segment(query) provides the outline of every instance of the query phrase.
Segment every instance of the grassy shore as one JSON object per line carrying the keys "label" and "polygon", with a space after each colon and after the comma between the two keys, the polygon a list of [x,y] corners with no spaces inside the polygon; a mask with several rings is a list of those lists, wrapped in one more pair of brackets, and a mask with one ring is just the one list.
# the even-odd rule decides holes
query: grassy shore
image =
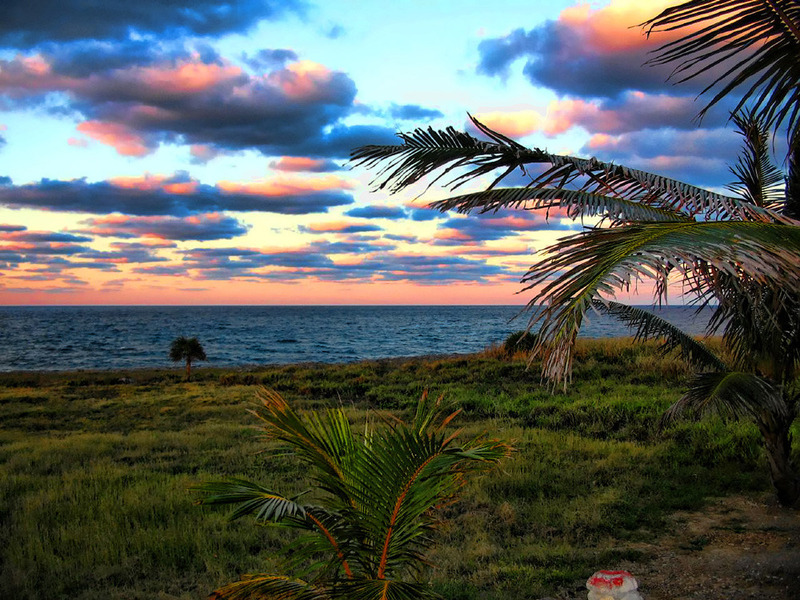
{"label": "grassy shore", "polygon": [[711,420],[657,429],[660,414],[679,397],[688,372],[677,359],[660,357],[654,345],[635,345],[625,340],[585,341],[579,346],[573,386],[565,393],[550,394],[540,383],[535,364],[527,371],[523,356],[509,358],[496,351],[473,356],[364,362],[350,365],[292,365],[243,370],[196,369],[192,383],[183,382],[181,370],[0,374],[0,598],[144,599],[203,598],[218,584],[237,579],[241,573],[276,570],[285,532],[227,520],[226,512],[195,506],[189,487],[201,481],[231,476],[251,478],[287,494],[309,485],[290,458],[267,460],[255,419],[247,413],[258,385],[273,388],[304,410],[343,404],[357,423],[375,411],[405,413],[426,388],[465,411],[460,423],[470,432],[484,431],[513,441],[518,451],[499,471],[468,486],[461,501],[448,509],[428,576],[438,592],[451,599],[521,600],[578,589],[593,570],[612,567],[625,560],[646,560],[636,542],[651,541],[664,532],[667,515],[676,510],[698,508],[717,495],[770,490],[756,429],[748,425]]}

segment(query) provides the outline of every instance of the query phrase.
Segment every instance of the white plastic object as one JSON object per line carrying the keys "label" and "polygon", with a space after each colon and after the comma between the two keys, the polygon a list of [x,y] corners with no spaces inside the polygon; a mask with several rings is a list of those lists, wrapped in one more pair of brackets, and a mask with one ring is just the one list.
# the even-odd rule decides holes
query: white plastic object
{"label": "white plastic object", "polygon": [[627,571],[617,570],[613,571],[607,570],[602,570],[593,574],[587,581],[586,586],[589,591],[588,596],[588,600],[642,600],[641,596],[638,592],[638,583],[631,573]]}

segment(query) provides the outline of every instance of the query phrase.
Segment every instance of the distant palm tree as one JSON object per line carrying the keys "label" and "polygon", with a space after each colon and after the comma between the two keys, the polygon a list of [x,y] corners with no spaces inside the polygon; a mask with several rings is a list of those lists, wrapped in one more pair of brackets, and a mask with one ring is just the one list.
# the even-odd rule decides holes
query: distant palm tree
{"label": "distant palm tree", "polygon": [[[683,60],[678,71],[690,74],[755,44],[755,58],[733,66],[719,81],[732,78],[724,94],[756,74],[756,86],[747,93],[756,100],[755,109],[733,115],[745,143],[740,160],[732,169],[731,195],[716,193],[659,175],[603,161],[550,154],[544,150],[528,148],[472,119],[474,126],[489,139],[480,140],[452,128],[401,133],[402,146],[365,146],[352,152],[355,163],[379,170],[377,184],[395,193],[438,171],[434,181],[452,173],[451,190],[484,175],[494,179],[484,191],[466,193],[432,204],[440,210],[494,212],[504,209],[559,211],[569,217],[598,217],[600,222],[547,248],[521,280],[534,295],[527,306],[540,309],[529,322],[540,326],[535,354],[541,356],[545,379],[566,385],[571,372],[573,346],[587,311],[592,309],[619,317],[637,329],[637,338],[665,338],[665,349],[678,348],[699,370],[688,391],[667,415],[714,409],[729,415],[750,417],[757,425],[763,437],[773,483],[783,505],[800,503],[800,476],[792,460],[790,430],[800,408],[800,198],[800,136],[797,131],[800,102],[800,28],[800,2],[786,0],[695,0],[666,11],[648,24],[666,29],[692,25],[700,30],[667,46],[659,61]],[[609,299],[644,278],[654,279],[657,301],[665,301],[668,284],[677,278],[701,305],[714,306],[708,332],[723,331],[726,360],[654,314]],[[788,177],[770,162],[767,128],[789,122]],[[524,186],[501,188],[496,185],[514,170],[542,164],[546,169]]]}
{"label": "distant palm tree", "polygon": [[412,421],[386,420],[381,427],[368,426],[362,437],[355,434],[344,410],[337,409],[305,416],[294,411],[279,394],[264,390],[260,395],[264,407],[255,413],[262,421],[267,434],[289,450],[303,463],[314,486],[310,499],[288,498],[259,484],[240,479],[202,484],[196,489],[204,494],[201,504],[239,504],[231,518],[253,515],[258,524],[273,524],[306,532],[293,543],[286,567],[289,572],[306,573],[304,579],[264,574],[252,575],[216,590],[211,597],[220,600],[236,600],[272,598],[284,600],[418,600],[438,597],[427,585],[412,578],[425,564],[424,555],[433,542],[431,531],[441,514],[435,509],[456,496],[467,476],[485,471],[511,451],[504,442],[474,439],[456,446],[456,433],[445,432],[445,428],[460,410],[444,418],[438,404],[423,394]]}
{"label": "distant palm tree", "polygon": [[172,341],[169,356],[172,361],[177,362],[185,360],[186,368],[186,379],[190,381],[192,361],[199,360],[203,361],[207,359],[206,353],[199,341],[196,337],[188,338],[181,336]]}

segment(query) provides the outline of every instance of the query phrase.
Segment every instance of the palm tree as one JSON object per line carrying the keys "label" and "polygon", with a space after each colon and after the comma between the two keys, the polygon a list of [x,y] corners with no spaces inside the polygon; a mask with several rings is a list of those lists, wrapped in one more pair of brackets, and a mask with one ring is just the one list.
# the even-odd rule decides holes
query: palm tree
{"label": "palm tree", "polygon": [[231,600],[258,598],[279,598],[283,600],[413,600],[438,597],[425,584],[409,579],[423,567],[425,551],[431,546],[437,506],[454,498],[467,476],[484,471],[511,451],[506,443],[474,439],[459,446],[455,444],[456,435],[444,431],[459,410],[443,419],[438,404],[423,394],[411,423],[386,420],[382,428],[368,427],[362,437],[356,436],[343,409],[305,415],[298,414],[277,393],[264,390],[259,394],[264,407],[254,414],[260,418],[268,435],[294,454],[306,467],[317,489],[313,500],[290,499],[261,485],[241,479],[203,484],[196,489],[204,493],[202,505],[239,504],[231,518],[253,515],[258,524],[268,523],[305,532],[294,544],[286,566],[289,571],[311,573],[306,579],[264,574],[250,576],[214,591],[213,598]]}
{"label": "palm tree", "polygon": [[191,362],[197,360],[207,360],[206,354],[202,346],[196,337],[188,338],[181,336],[171,342],[169,357],[173,362],[185,361],[186,367],[186,378],[189,382],[191,374]]}
{"label": "palm tree", "polygon": [[[665,416],[712,410],[753,419],[762,434],[772,478],[779,500],[787,506],[800,503],[800,475],[792,462],[790,428],[797,415],[800,396],[800,220],[800,137],[796,134],[798,105],[798,39],[793,24],[800,23],[797,2],[772,0],[697,0],[669,9],[647,24],[652,28],[674,28],[691,25],[699,29],[663,49],[654,61],[682,60],[677,72],[691,75],[719,59],[728,59],[766,32],[771,36],[756,57],[728,70],[716,83],[732,79],[722,92],[727,93],[756,72],[760,78],[748,94],[756,100],[754,109],[733,115],[745,143],[741,159],[731,168],[735,181],[724,195],[658,175],[602,161],[550,154],[538,148],[528,148],[470,118],[487,140],[480,140],[452,128],[401,133],[402,145],[358,147],[352,154],[355,164],[378,169],[377,186],[395,193],[438,171],[432,183],[450,174],[449,186],[454,190],[482,176],[495,177],[484,191],[463,194],[431,204],[441,210],[493,212],[503,209],[561,211],[569,217],[598,217],[601,222],[550,246],[521,280],[533,295],[527,306],[535,311],[528,326],[539,325],[534,355],[542,357],[543,377],[553,383],[569,382],[573,345],[588,309],[607,312],[636,327],[638,338],[662,337],[665,350],[677,348],[699,370],[686,393]],[[664,302],[669,282],[681,280],[700,305],[713,307],[708,333],[723,332],[724,359],[655,314],[612,301],[615,293],[646,277],[655,280],[655,300]],[[789,122],[790,153],[786,178],[770,161],[767,128]],[[498,187],[499,182],[513,171],[542,163],[547,168],[521,187]],[[736,15],[736,21],[717,26],[726,12]],[[785,98],[774,94],[786,89],[792,92]]]}

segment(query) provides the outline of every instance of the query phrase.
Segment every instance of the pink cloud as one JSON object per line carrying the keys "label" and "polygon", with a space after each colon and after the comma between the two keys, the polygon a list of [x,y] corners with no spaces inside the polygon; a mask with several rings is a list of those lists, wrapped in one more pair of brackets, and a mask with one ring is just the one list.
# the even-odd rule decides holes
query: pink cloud
{"label": "pink cloud", "polygon": [[[638,0],[613,0],[607,6],[597,9],[586,3],[564,9],[561,13],[558,20],[572,30],[580,39],[580,44],[585,50],[585,54],[606,53],[616,53],[646,46],[652,46],[654,42],[647,39],[636,25],[654,16],[666,8],[675,4],[675,0],[649,0],[645,2]],[[667,37],[659,37],[657,44],[664,44]],[[672,35],[670,39],[678,37],[677,33]]]}
{"label": "pink cloud", "polygon": [[220,181],[217,185],[223,191],[229,193],[248,194],[264,196],[272,196],[295,195],[312,191],[316,192],[328,190],[338,190],[353,189],[356,185],[351,181],[331,175],[325,175],[316,177],[298,177],[282,176],[254,182],[240,182]]}
{"label": "pink cloud", "polygon": [[77,130],[91,138],[114,148],[120,155],[142,157],[154,151],[154,146],[146,142],[144,138],[136,133],[126,126],[118,123],[95,121],[86,121],[77,125]]}
{"label": "pink cloud", "polygon": [[510,137],[521,137],[538,131],[547,126],[545,119],[542,114],[534,110],[519,110],[517,111],[505,111],[483,112],[475,115],[478,120],[492,129]]}
{"label": "pink cloud", "polygon": [[317,159],[305,157],[299,157],[285,156],[274,161],[270,162],[270,167],[276,170],[290,172],[318,172],[335,170],[339,168],[333,161],[325,159]]}
{"label": "pink cloud", "polygon": [[308,61],[292,63],[261,76],[252,75],[223,60],[208,64],[197,57],[142,66],[130,66],[85,74],[62,71],[46,57],[17,55],[14,59],[0,61],[0,93],[15,100],[41,103],[47,92],[63,92],[69,105],[84,116],[88,134],[130,156],[142,156],[162,142],[179,139],[195,146],[195,159],[206,160],[210,155],[210,148],[227,149],[258,148],[266,154],[302,154],[335,155],[360,143],[366,127],[346,127],[338,121],[350,113],[356,93],[355,83],[344,74]]}
{"label": "pink cloud", "polygon": [[204,164],[221,154],[220,150],[210,145],[204,144],[193,144],[190,148],[190,152],[194,162]]}

